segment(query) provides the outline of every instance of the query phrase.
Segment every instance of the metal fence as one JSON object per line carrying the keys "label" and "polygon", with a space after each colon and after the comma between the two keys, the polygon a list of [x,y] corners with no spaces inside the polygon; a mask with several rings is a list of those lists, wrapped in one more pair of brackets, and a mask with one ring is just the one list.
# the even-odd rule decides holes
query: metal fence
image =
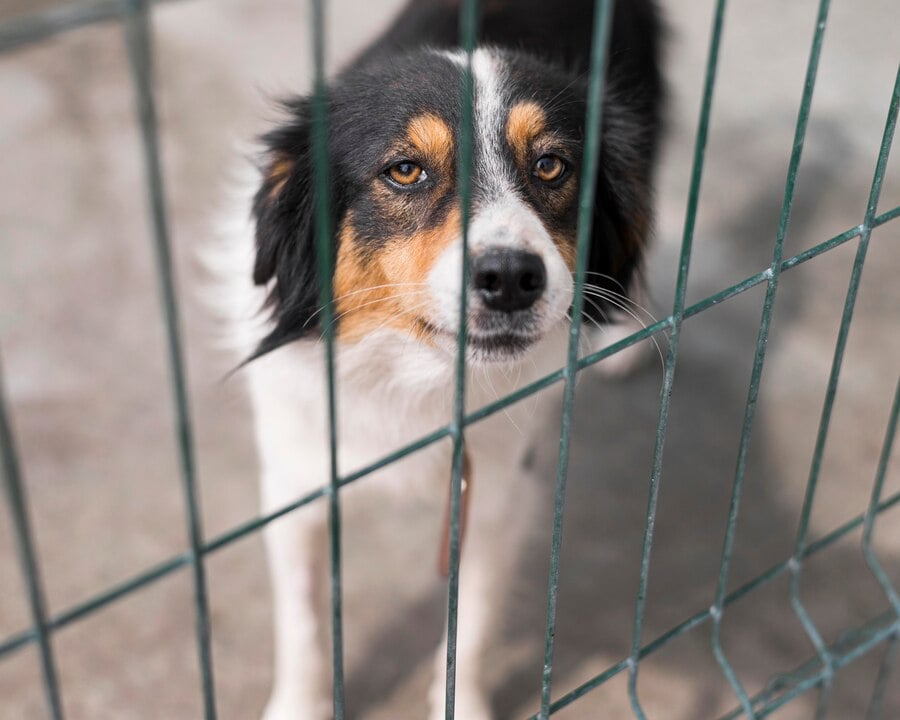
{"label": "metal fence", "polygon": [[[607,348],[579,359],[578,342],[593,193],[598,158],[601,103],[612,0],[597,0],[586,127],[585,163],[581,180],[575,294],[566,366],[474,412],[466,413],[463,404],[466,326],[460,327],[456,367],[455,406],[452,423],[349,475],[337,474],[330,281],[324,282],[320,293],[327,351],[331,466],[330,483],[272,513],[258,517],[213,538],[205,539],[200,524],[189,416],[160,168],[151,65],[150,0],[106,0],[92,4],[65,6],[0,26],[0,51],[10,50],[84,24],[115,19],[123,24],[142,137],[150,221],[153,232],[165,326],[189,547],[182,553],[57,614],[47,614],[15,444],[0,385],[0,449],[3,459],[4,486],[28,596],[33,625],[0,641],[0,659],[33,642],[38,645],[47,709],[52,718],[62,718],[61,688],[55,670],[52,637],[54,632],[187,566],[193,578],[197,649],[205,719],[216,717],[207,592],[203,558],[308,503],[327,500],[329,513],[334,718],[344,718],[341,591],[340,489],[442,438],[452,438],[450,577],[448,585],[448,620],[446,718],[454,718],[461,475],[465,428],[559,381],[565,384],[554,504],[540,708],[529,720],[543,720],[618,675],[626,674],[633,715],[645,718],[637,688],[641,661],[684,633],[706,623],[710,624],[711,650],[736,699],[736,708],[724,718],[764,718],[806,691],[817,689],[816,718],[825,715],[835,674],[878,644],[886,647],[874,685],[867,717],[878,719],[900,645],[900,596],[873,551],[871,535],[880,514],[900,503],[900,492],[884,497],[882,491],[900,413],[900,383],[896,389],[868,506],[856,517],[815,541],[809,541],[809,523],[850,326],[872,230],[900,216],[900,206],[878,213],[878,203],[900,107],[900,67],[897,73],[865,213],[861,223],[794,256],[782,256],[828,17],[829,0],[819,2],[771,262],[767,268],[693,304],[686,305],[686,291],[726,2],[716,0],[674,298],[670,315]],[[629,655],[585,683],[553,698],[551,691],[560,553],[575,383],[577,372],[651,336],[668,331],[669,340],[663,375]],[[704,609],[646,643],[642,630],[669,409],[683,321],[761,284],[766,287],[743,421],[715,595],[709,608]],[[853,240],[856,248],[792,555],[730,593],[726,591],[752,428],[765,359],[771,318],[782,273]],[[720,642],[723,613],[731,603],[788,574],[790,603],[815,650],[815,656],[799,667],[777,674],[762,692],[751,696],[741,684]],[[805,561],[861,527],[864,558],[887,598],[888,611],[844,633],[835,643],[827,644],[800,599],[799,586]],[[315,73],[313,122],[319,276],[330,279],[330,230],[328,226],[324,94],[324,0],[311,0]],[[472,135],[472,72],[469,64],[461,88],[462,103],[459,176],[463,229],[469,214]],[[477,33],[477,0],[462,0],[460,46],[471,56]],[[463,319],[467,293],[462,293]]]}

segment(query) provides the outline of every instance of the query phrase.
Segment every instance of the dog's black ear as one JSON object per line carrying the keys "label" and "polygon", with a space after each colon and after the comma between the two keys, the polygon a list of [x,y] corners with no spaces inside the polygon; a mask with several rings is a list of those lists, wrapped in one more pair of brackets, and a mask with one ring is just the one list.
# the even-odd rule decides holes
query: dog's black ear
{"label": "dog's black ear", "polygon": [[[657,128],[653,125],[647,125],[647,114],[637,112],[614,93],[609,93],[604,104],[602,137],[591,243],[586,281],[612,293],[628,296],[640,266],[652,232],[652,169],[655,159]],[[599,302],[599,307],[587,302],[584,308],[585,315],[598,322],[608,322],[608,310],[618,302]]]}
{"label": "dog's black ear", "polygon": [[288,114],[288,121],[262,137],[263,151],[260,167],[262,182],[253,200],[253,215],[256,227],[256,255],[252,278],[256,284],[267,288],[266,308],[270,313],[275,326],[253,353],[252,359],[308,334],[316,329],[319,287],[315,249],[313,182],[310,140],[310,104],[306,98],[296,98],[283,103]]}

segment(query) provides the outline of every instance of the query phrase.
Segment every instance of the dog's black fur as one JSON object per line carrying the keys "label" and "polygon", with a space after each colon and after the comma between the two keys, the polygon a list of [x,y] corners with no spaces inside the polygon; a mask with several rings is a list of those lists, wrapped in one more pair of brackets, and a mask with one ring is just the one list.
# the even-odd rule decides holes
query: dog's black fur
{"label": "dog's black fur", "polygon": [[[393,25],[328,86],[328,109],[332,229],[352,209],[358,243],[371,248],[399,229],[411,232],[442,220],[457,200],[453,192],[429,208],[426,217],[388,223],[366,192],[366,180],[384,171],[382,153],[386,140],[401,131],[409,116],[429,110],[457,128],[460,114],[458,74],[446,72],[451,60],[422,48],[452,48],[457,44],[459,0],[412,0]],[[653,0],[618,0],[614,13],[603,115],[602,144],[589,265],[590,281],[614,290],[628,288],[641,257],[651,225],[651,183],[661,119],[663,89],[659,65],[661,27]],[[317,326],[318,288],[314,246],[309,100],[297,97],[287,102],[288,121],[264,136],[263,182],[252,207],[257,225],[257,253],[253,281],[269,288],[268,302],[276,326],[254,353],[255,357],[312,332]],[[555,4],[542,0],[485,0],[481,13],[479,43],[509,50],[511,96],[536,100],[554,108],[554,120],[570,139],[572,166],[578,168],[583,131],[594,0],[571,0]],[[550,226],[570,230],[575,226],[576,202],[562,212],[542,213]],[[584,313],[599,321],[604,310],[587,304]],[[272,171],[279,161],[289,168],[287,174]],[[473,175],[474,201],[478,202],[479,179]]]}

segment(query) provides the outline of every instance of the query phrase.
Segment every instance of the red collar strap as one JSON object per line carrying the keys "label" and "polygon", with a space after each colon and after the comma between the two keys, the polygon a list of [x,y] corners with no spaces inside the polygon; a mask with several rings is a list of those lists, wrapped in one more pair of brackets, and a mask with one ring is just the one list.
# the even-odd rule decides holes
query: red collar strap
{"label": "red collar strap", "polygon": [[[471,462],[467,450],[463,446],[462,457],[462,472],[460,488],[460,514],[459,541],[461,550],[466,528],[469,502],[472,485],[472,473]],[[442,527],[441,544],[438,557],[438,569],[441,576],[448,577],[450,561],[450,524],[451,496],[449,492]]]}

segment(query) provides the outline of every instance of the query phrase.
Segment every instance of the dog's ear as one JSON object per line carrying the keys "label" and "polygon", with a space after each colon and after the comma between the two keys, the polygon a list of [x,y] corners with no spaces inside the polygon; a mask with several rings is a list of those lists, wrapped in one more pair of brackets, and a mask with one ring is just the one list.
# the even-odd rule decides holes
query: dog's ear
{"label": "dog's ear", "polygon": [[256,284],[267,288],[266,305],[275,327],[261,342],[251,357],[255,358],[314,331],[317,327],[319,282],[316,262],[313,181],[310,139],[310,102],[305,98],[296,98],[283,103],[289,115],[287,122],[262,137],[263,151],[260,166],[262,181],[253,201],[253,213],[256,229],[256,254],[252,278]]}
{"label": "dog's ear", "polygon": [[[642,114],[636,112],[613,93],[609,93],[604,104],[600,158],[587,277],[586,281],[613,293],[628,296],[640,266],[652,232],[652,177],[656,140],[656,128],[647,126]],[[606,323],[605,312],[618,303],[601,302],[597,308],[593,303],[586,303],[584,313],[593,320]]]}

